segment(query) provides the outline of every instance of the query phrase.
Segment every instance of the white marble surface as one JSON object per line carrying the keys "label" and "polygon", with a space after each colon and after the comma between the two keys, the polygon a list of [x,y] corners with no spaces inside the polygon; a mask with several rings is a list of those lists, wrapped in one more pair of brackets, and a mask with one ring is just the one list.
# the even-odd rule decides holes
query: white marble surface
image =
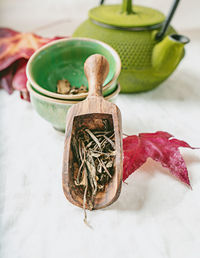
{"label": "white marble surface", "polygon": [[[93,212],[88,212],[88,218],[94,230],[85,226],[83,222],[83,211],[72,205],[66,200],[62,191],[61,178],[63,144],[64,136],[53,129],[50,125],[37,115],[29,103],[20,100],[17,92],[10,96],[0,89],[0,254],[0,258],[76,258],[80,257],[89,258],[134,258],[200,258],[200,161],[199,150],[180,149],[187,164],[192,187],[192,191],[168,174],[167,169],[162,168],[159,164],[150,160],[127,180],[128,185],[123,184],[122,192],[116,203],[105,209]],[[123,118],[123,131],[129,134],[136,134],[142,132],[154,132],[158,130],[164,130],[189,143],[193,146],[200,146],[200,29],[191,27],[181,31],[191,38],[191,42],[187,47],[186,57],[172,76],[158,88],[150,92],[132,95],[120,95],[116,101],[121,110]],[[22,30],[24,25],[26,31],[50,23],[50,13],[48,22],[37,21],[37,16],[29,18],[27,11],[39,3],[39,1],[9,0],[2,0],[0,6],[1,14],[1,25],[7,26]],[[71,14],[70,23],[63,21],[54,25],[41,28],[39,32],[44,35],[70,34],[82,17],[71,17],[76,3],[67,1],[68,8],[65,12],[66,16]],[[59,7],[57,3],[56,19],[52,18],[53,23],[58,17]],[[26,14],[25,18],[19,15],[23,9]],[[16,15],[8,19],[9,12]],[[92,5],[90,0],[85,9]]]}

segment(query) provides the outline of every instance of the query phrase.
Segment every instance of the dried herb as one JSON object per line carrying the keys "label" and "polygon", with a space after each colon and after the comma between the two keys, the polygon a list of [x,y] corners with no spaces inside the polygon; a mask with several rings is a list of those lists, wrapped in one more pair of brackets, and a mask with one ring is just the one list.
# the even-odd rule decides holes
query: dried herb
{"label": "dried herb", "polygon": [[90,210],[93,208],[94,199],[98,192],[104,191],[106,186],[110,181],[114,174],[115,152],[115,142],[113,130],[107,130],[107,122],[104,118],[104,130],[91,130],[87,128],[81,128],[77,130],[73,137],[71,142],[73,151],[74,158],[74,162],[78,164],[78,171],[74,173],[74,184],[81,189],[78,189],[82,192],[83,200],[83,207],[85,214],[85,218],[84,220],[87,224],[86,203]]}
{"label": "dried herb", "polygon": [[58,80],[57,85],[57,92],[61,94],[68,94],[70,92],[71,88],[71,86],[68,80],[64,80],[64,79],[62,80]]}
{"label": "dried herb", "polygon": [[71,85],[69,81],[66,79],[61,79],[63,80],[58,80],[57,85],[57,93],[64,94],[74,95],[82,93],[86,93],[87,91],[87,87],[83,85],[80,86],[80,88],[76,87]]}

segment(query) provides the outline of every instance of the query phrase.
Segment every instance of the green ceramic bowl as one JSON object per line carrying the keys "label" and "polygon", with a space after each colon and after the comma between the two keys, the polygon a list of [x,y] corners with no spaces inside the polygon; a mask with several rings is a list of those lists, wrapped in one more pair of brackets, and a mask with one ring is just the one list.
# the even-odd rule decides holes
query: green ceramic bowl
{"label": "green ceramic bowl", "polygon": [[90,55],[98,53],[106,57],[109,63],[109,73],[104,83],[103,88],[104,96],[112,93],[116,86],[118,77],[121,69],[121,62],[118,54],[112,47],[100,41],[91,39],[81,38],[73,38],[69,39],[63,39],[52,42],[44,46],[34,53],[27,63],[27,77],[33,88],[39,92],[49,97],[58,98],[56,99],[79,100],[85,98],[88,93],[83,93],[75,95],[64,95],[56,93],[57,81],[61,79],[68,79],[72,86],[80,87],[82,84],[88,86],[87,80],[84,71],[84,62]]}
{"label": "green ceramic bowl", "polygon": [[[116,82],[116,84],[112,86],[112,87],[107,90],[103,92],[103,96],[106,97],[115,92],[118,88],[118,84]],[[77,97],[75,96],[77,95],[66,95],[69,96],[71,97],[70,98],[66,99],[68,98],[62,99],[60,99],[53,97],[54,99],[68,101],[80,101],[86,99],[87,95],[85,97],[83,96],[82,98],[78,99],[71,98],[73,96]],[[50,97],[40,92],[36,89],[33,87],[34,86],[30,84],[31,88],[37,93],[44,96],[48,97]],[[50,98],[52,98],[51,96]]]}
{"label": "green ceramic bowl", "polygon": [[[29,82],[27,82],[27,88],[30,94],[31,102],[37,113],[43,118],[47,121],[51,123],[54,128],[60,131],[65,131],[66,120],[66,116],[69,109],[72,105],[80,102],[81,101],[76,101],[62,100],[49,97],[42,95],[35,91]],[[114,102],[115,98],[116,98],[120,91],[120,86],[118,83],[116,90],[111,94],[104,98],[107,100]]]}

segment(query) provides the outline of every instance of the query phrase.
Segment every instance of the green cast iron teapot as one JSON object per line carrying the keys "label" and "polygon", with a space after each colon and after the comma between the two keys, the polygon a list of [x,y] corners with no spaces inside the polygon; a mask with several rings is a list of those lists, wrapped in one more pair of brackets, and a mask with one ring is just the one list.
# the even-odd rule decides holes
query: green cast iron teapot
{"label": "green cast iron teapot", "polygon": [[101,0],[101,6],[89,10],[89,19],[80,25],[73,34],[73,37],[87,37],[103,41],[110,45],[119,53],[122,64],[122,70],[119,79],[121,87],[121,92],[127,92],[125,93],[146,91],[154,88],[166,79],[175,69],[185,54],[184,45],[189,42],[188,38],[182,35],[178,35],[174,29],[169,25],[173,15],[180,0],[175,0],[167,18],[160,12],[154,9],[141,6],[132,6],[132,0],[123,0],[122,5],[103,5],[104,0]]}

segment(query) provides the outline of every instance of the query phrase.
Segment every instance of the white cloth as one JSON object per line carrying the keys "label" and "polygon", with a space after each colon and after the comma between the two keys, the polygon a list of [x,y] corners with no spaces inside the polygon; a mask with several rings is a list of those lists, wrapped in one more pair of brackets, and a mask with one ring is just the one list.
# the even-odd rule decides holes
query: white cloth
{"label": "white cloth", "polygon": [[[127,180],[128,185],[123,184],[120,197],[114,204],[105,209],[88,213],[88,220],[93,227],[93,231],[83,223],[83,211],[69,203],[63,194],[61,172],[64,135],[54,130],[50,125],[37,115],[29,103],[20,100],[17,92],[10,96],[4,91],[0,90],[0,219],[0,258],[67,258],[103,258],[134,258],[198,258],[200,253],[200,201],[200,163],[199,150],[181,150],[188,167],[192,191],[173,177],[159,164],[150,160],[144,165]],[[132,95],[120,95],[117,100],[117,104],[121,110],[123,119],[123,131],[128,134],[137,134],[141,132],[154,132],[158,130],[166,131],[194,146],[200,146],[200,61],[200,30],[191,30],[186,33],[193,40],[187,47],[186,56],[172,76],[158,88],[150,92]],[[56,35],[56,28],[50,32]]]}

